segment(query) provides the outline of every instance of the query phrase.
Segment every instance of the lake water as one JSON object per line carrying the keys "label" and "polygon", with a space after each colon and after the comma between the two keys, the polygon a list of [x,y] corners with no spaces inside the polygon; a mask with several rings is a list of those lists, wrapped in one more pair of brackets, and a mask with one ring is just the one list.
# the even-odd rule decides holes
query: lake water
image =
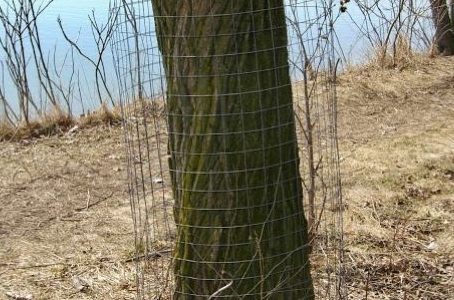
{"label": "lake water", "polygon": [[[109,0],[55,0],[40,17],[38,22],[44,52],[50,61],[55,60],[59,74],[57,79],[64,83],[69,80],[72,73],[72,67],[68,43],[63,38],[57,23],[57,18],[61,18],[64,27],[68,35],[77,42],[81,49],[90,57],[96,58],[96,48],[91,33],[88,15],[94,12],[100,23],[105,23],[109,10]],[[350,61],[357,62],[362,60],[369,45],[360,32],[374,29],[366,27],[357,5],[352,0],[348,6],[348,13],[340,14],[336,21],[335,26],[337,35],[338,49],[342,49],[342,56]],[[94,71],[92,66],[78,54],[74,53],[75,70],[78,70],[81,82],[81,89],[77,88],[77,92],[71,100],[74,112],[79,113],[98,106],[99,102],[94,82]],[[105,60],[109,85],[113,93],[117,96],[116,81],[110,50]],[[6,96],[12,106],[17,110],[17,95],[13,85],[5,79]],[[412,0],[419,6],[425,6],[428,0]],[[17,0],[0,0],[2,8],[6,7],[6,3]],[[297,2],[306,4],[310,2],[299,0]],[[0,52],[0,61],[4,61],[4,58]],[[0,36],[4,35],[0,28]],[[39,84],[35,86],[31,88],[35,90]],[[363,0],[362,3],[372,1]],[[38,97],[43,97],[42,92]],[[376,30],[381,31],[378,26]],[[297,0],[289,0],[294,2]]]}
{"label": "lake water", "polygon": [[[46,57],[51,63],[55,62],[58,70],[51,70],[54,76],[56,81],[60,81],[65,85],[69,80],[73,70],[70,48],[65,40],[57,22],[59,17],[67,34],[71,39],[76,40],[82,51],[92,58],[96,60],[97,53],[95,44],[91,33],[90,24],[88,16],[94,13],[100,23],[105,23],[108,16],[109,8],[109,0],[56,0],[38,17],[38,25],[40,32],[41,44]],[[79,71],[81,86],[81,90],[79,94],[78,87],[73,87],[77,90],[71,100],[74,112],[76,114],[98,106],[99,103],[94,82],[94,67],[78,54],[74,51],[74,69]],[[4,85],[6,98],[16,111],[18,108],[17,93],[13,84],[6,79]],[[31,71],[31,88],[34,93],[33,96],[37,99],[43,97],[42,93],[38,92],[39,86],[35,79],[37,77],[35,72]],[[110,81],[114,80],[112,62],[110,53],[107,53],[106,60]],[[17,0],[0,0],[0,4],[4,10],[7,6],[6,3]],[[0,61],[4,61],[4,53],[0,51]],[[0,38],[4,33],[0,27]],[[31,58],[31,51],[27,51]],[[31,65],[29,69],[34,69]],[[35,101],[40,103],[39,99]]]}

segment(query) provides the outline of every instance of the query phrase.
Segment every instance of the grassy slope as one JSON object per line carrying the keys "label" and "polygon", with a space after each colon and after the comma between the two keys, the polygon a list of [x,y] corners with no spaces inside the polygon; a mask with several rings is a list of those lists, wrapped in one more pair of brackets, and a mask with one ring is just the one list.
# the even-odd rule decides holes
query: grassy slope
{"label": "grassy slope", "polygon": [[[341,149],[344,191],[347,207],[345,214],[347,278],[352,299],[391,299],[447,299],[454,293],[452,281],[453,274],[454,154],[454,58],[441,58],[422,62],[404,71],[366,69],[349,72],[341,77],[339,91]],[[124,160],[120,128],[97,127],[70,134],[15,143],[4,142],[0,144],[0,298],[4,300],[6,292],[31,293],[35,299],[134,299],[134,265],[123,261],[132,255],[133,238],[124,174]],[[89,288],[79,293],[74,287],[73,278],[79,278],[87,282]]]}
{"label": "grassy slope", "polygon": [[451,57],[423,62],[403,72],[366,69],[355,71],[343,77],[339,92],[341,96],[341,147],[344,195],[348,208],[345,215],[346,244],[349,281],[353,298],[365,298],[367,292],[368,299],[447,299],[454,294],[452,279],[454,275],[454,232],[452,223],[454,214],[454,61]]}

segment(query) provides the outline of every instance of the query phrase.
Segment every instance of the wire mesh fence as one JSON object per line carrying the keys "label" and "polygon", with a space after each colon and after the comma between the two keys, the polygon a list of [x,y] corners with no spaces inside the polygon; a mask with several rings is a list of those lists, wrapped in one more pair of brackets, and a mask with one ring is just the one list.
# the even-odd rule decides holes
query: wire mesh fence
{"label": "wire mesh fence", "polygon": [[135,230],[135,255],[138,299],[218,299],[227,298],[252,299],[345,299],[342,262],[343,245],[342,224],[342,200],[337,139],[336,78],[337,61],[335,53],[333,27],[340,7],[333,1],[282,0],[240,1],[214,0],[116,0],[113,7],[118,15],[118,25],[113,44],[124,124],[124,135],[128,160],[129,193]]}

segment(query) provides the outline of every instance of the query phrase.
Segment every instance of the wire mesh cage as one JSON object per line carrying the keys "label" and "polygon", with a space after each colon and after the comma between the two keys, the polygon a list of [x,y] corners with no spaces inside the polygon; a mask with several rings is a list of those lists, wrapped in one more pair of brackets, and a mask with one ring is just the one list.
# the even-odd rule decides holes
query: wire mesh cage
{"label": "wire mesh cage", "polygon": [[113,41],[113,46],[124,124],[124,137],[128,160],[129,193],[135,232],[135,256],[138,299],[314,299],[344,299],[343,269],[342,200],[337,139],[336,78],[337,63],[334,44],[333,29],[339,8],[334,1],[280,0],[253,0],[241,1],[219,0],[116,0],[112,8],[118,16],[118,26]]}

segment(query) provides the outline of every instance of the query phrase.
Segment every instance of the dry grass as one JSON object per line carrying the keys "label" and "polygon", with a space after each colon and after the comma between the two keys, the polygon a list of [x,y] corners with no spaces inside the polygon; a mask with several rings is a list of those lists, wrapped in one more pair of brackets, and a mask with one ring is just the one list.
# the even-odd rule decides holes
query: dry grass
{"label": "dry grass", "polygon": [[404,71],[367,68],[347,74],[341,78],[340,93],[342,162],[345,197],[348,207],[345,214],[345,227],[347,246],[347,276],[352,299],[448,299],[454,292],[453,278],[454,274],[454,231],[452,226],[454,211],[454,96],[454,60],[449,58],[425,61]]}
{"label": "dry grass", "polygon": [[79,123],[83,128],[96,126],[103,125],[113,125],[120,124],[122,119],[121,114],[120,108],[116,107],[112,109],[105,104],[103,104],[100,109],[92,113],[87,115],[80,118]]}
{"label": "dry grass", "polygon": [[0,141],[13,140],[17,141],[29,138],[37,138],[45,136],[55,135],[67,130],[74,124],[74,120],[68,115],[57,108],[54,108],[51,112],[46,114],[38,120],[35,120],[28,123],[20,124],[16,126],[8,123],[3,123],[0,129]]}
{"label": "dry grass", "polygon": [[111,109],[106,105],[102,105],[101,108],[89,114],[78,119],[72,117],[58,108],[54,108],[48,113],[38,119],[32,121],[27,124],[26,123],[15,125],[9,123],[3,122],[0,125],[0,141],[8,141],[12,142],[51,136],[64,134],[76,126],[78,129],[102,125],[115,125],[121,123],[121,114],[118,108]]}
{"label": "dry grass", "polygon": [[[124,175],[124,159],[120,128],[103,126],[89,129],[74,134],[16,143],[4,143],[1,148],[0,191],[2,206],[0,213],[0,300],[6,291],[32,293],[35,299],[120,299],[133,298],[131,290],[134,285],[133,265],[122,262],[132,255],[133,235],[129,212]],[[73,280],[76,276],[87,282],[89,288],[80,293],[74,288]]]}
{"label": "dry grass", "polygon": [[391,45],[379,46],[369,50],[366,59],[365,65],[370,68],[396,69],[400,71],[405,69],[417,67],[424,63],[428,59],[427,54],[415,52],[409,43],[408,38],[400,36],[394,40],[394,44]]}
{"label": "dry grass", "polygon": [[[339,94],[341,149],[344,190],[346,203],[345,218],[347,281],[351,299],[449,299],[453,293],[454,259],[453,250],[454,174],[454,58],[442,58],[412,65],[402,70],[369,67],[348,72],[340,78]],[[0,299],[6,299],[6,293],[32,294],[34,299],[133,299],[135,290],[134,265],[127,260],[134,255],[134,238],[128,201],[121,127],[102,124],[98,126],[87,126],[83,129],[59,135],[46,135],[39,139],[0,142]],[[86,121],[91,125],[100,124],[94,121]]]}

